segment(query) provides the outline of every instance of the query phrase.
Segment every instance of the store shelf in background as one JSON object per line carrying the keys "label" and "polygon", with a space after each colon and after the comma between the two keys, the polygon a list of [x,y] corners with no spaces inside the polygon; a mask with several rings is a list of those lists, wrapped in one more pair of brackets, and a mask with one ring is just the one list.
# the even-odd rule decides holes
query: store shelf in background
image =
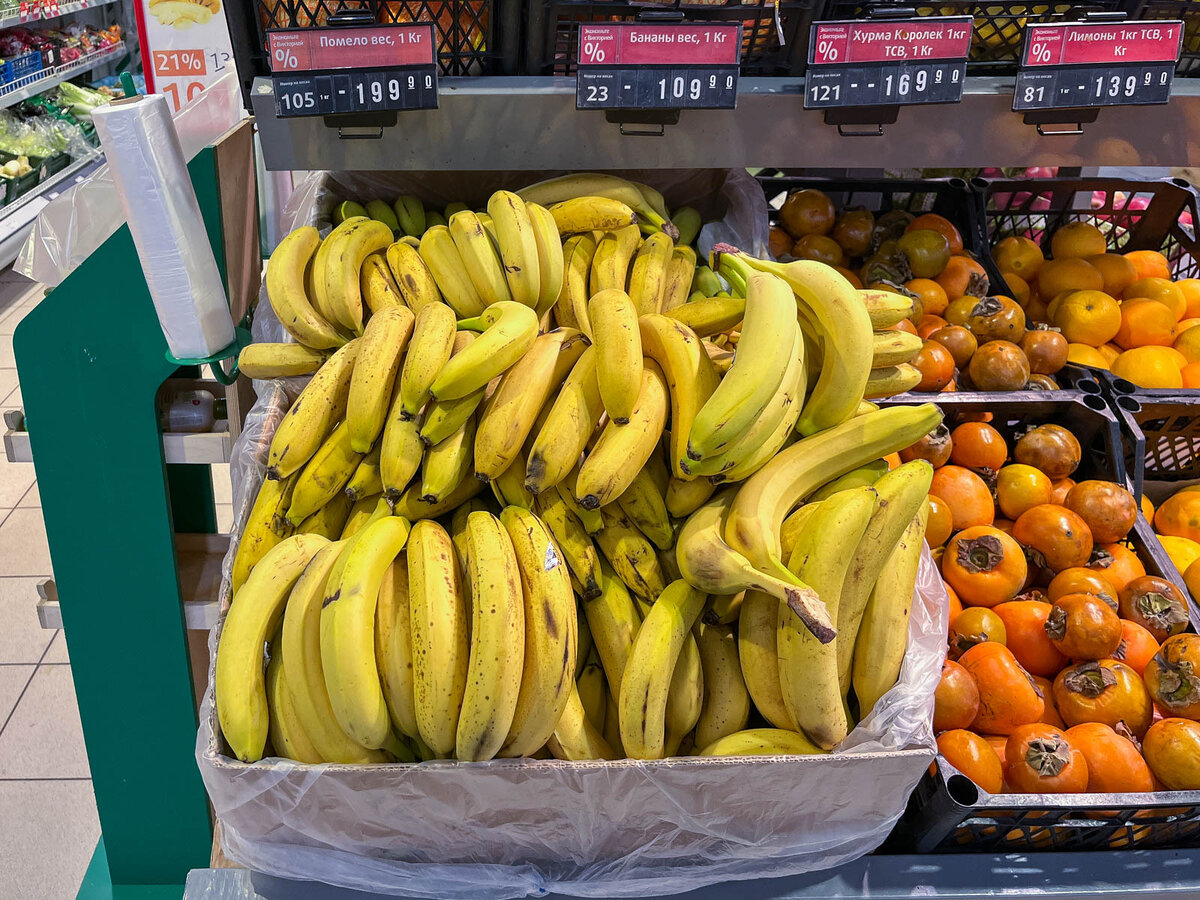
{"label": "store shelf in background", "polygon": [[840,137],[836,127],[825,125],[821,111],[802,109],[804,81],[794,78],[741,78],[736,110],[683,110],[678,124],[666,126],[661,137],[624,136],[602,113],[576,110],[576,80],[568,77],[442,78],[438,109],[400,113],[397,129],[343,129],[357,138],[378,135],[380,140],[345,139],[322,118],[277,118],[271,80],[256,78],[252,98],[267,170],[575,170],[624,168],[803,167],[835,162],[839,168],[968,168],[985,164],[999,166],[1200,165],[1200,79],[1177,79],[1169,105],[1101,109],[1097,122],[1083,126],[1080,133],[1041,136],[1012,109],[1013,78],[968,77],[962,104],[903,107],[895,124],[884,126],[883,137]]}
{"label": "store shelf in background", "polygon": [[48,4],[28,4],[32,7],[26,12],[4,10],[0,14],[0,27],[10,27],[43,20],[51,20],[87,10],[109,5],[118,0],[77,0],[77,2],[64,2],[52,7]]}
{"label": "store shelf in background", "polygon": [[65,190],[81,181],[103,162],[103,156],[97,152],[94,156],[79,159],[74,161],[63,170],[43,180],[35,189],[0,208],[0,267],[7,266],[15,260],[30,231],[37,216],[45,205]]}
{"label": "store shelf in background", "polygon": [[[162,435],[165,461],[170,464],[213,465],[227,463],[230,457],[231,439],[228,431],[207,433],[170,433]],[[23,409],[9,409],[3,413],[6,428],[3,437],[4,451],[9,462],[33,462],[33,455],[28,433],[25,429]]]}
{"label": "store shelf in background", "polygon": [[1178,75],[1190,77],[1200,76],[1200,5],[1193,0],[1141,0],[1133,6],[1131,18],[1163,20],[1179,19],[1184,21],[1183,45],[1179,63],[1176,70]]}
{"label": "store shelf in background", "polygon": [[122,42],[85,55],[68,63],[31,73],[19,79],[0,86],[0,108],[5,108],[44,91],[79,73],[93,68],[104,62],[115,60],[126,52],[125,44]]}
{"label": "store shelf in background", "polygon": [[[175,539],[186,626],[189,630],[207,631],[217,622],[218,601],[212,598],[219,596],[222,563],[229,544],[229,535],[189,534],[177,534]],[[40,625],[45,629],[57,629],[62,627],[62,615],[54,579],[47,579],[37,585],[37,612]]]}

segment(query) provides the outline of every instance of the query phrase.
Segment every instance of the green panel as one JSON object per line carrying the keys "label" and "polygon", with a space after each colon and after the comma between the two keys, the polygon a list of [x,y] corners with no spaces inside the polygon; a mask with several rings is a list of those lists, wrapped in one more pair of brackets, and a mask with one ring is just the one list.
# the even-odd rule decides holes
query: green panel
{"label": "green panel", "polygon": [[210,467],[206,465],[172,464],[166,467],[168,487],[173,523],[174,533],[216,534],[216,516]]}

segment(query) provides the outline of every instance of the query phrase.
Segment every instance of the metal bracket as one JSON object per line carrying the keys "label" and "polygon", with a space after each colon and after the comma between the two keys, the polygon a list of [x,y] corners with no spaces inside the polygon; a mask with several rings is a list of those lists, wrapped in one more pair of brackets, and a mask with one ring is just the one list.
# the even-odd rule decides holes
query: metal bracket
{"label": "metal bracket", "polygon": [[[1083,126],[1097,121],[1100,108],[1075,108],[1060,110],[1053,109],[1029,111],[1024,114],[1023,120],[1026,125],[1035,125],[1039,135],[1046,137],[1079,135],[1083,133]],[[1071,126],[1069,127],[1047,129],[1046,126]]]}
{"label": "metal bracket", "polygon": [[[825,109],[824,114],[825,125],[837,126],[838,134],[843,137],[879,137],[884,135],[883,126],[895,124],[898,119],[899,106],[881,106],[877,107],[854,107]],[[862,130],[853,126],[866,126]]]}
{"label": "metal bracket", "polygon": [[[619,133],[625,136],[641,136],[660,137],[665,136],[667,125],[677,125],[680,120],[680,109],[668,109],[666,110],[606,110],[605,117],[607,122],[619,125]],[[626,128],[630,126],[649,126],[645,128]]]}
{"label": "metal bracket", "polygon": [[837,127],[838,135],[844,137],[882,137],[884,134],[883,128],[881,124],[877,124],[874,130],[861,130],[849,129],[844,125],[839,124]]}

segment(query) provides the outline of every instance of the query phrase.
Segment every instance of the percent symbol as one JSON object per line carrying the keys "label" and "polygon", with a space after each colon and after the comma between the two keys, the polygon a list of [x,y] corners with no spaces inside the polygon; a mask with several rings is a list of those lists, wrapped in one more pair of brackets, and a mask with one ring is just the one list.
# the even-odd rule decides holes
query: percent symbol
{"label": "percent symbol", "polygon": [[284,48],[280,48],[275,51],[275,60],[279,63],[286,69],[294,69],[299,67],[299,60],[295,53]]}

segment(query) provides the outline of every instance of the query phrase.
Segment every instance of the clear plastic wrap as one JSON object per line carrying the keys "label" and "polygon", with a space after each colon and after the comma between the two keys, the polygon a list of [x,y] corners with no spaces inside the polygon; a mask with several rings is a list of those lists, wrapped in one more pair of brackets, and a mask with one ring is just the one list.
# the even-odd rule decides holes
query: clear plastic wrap
{"label": "clear plastic wrap", "polygon": [[[581,762],[502,760],[480,763],[435,762],[373,766],[305,765],[274,758],[247,765],[229,757],[218,735],[210,676],[200,715],[196,758],[222,829],[224,853],[247,867],[281,877],[312,880],[395,896],[497,900],[557,893],[586,897],[641,897],[681,892],[724,881],[796,874],[833,867],[868,853],[884,840],[903,810],[911,790],[936,755],[931,726],[934,693],[945,652],[947,596],[928,549],[923,554],[909,627],[909,645],[899,680],[834,754],[807,757],[683,758],[658,761]],[[281,384],[270,384],[257,402],[233,451],[235,529],[222,587],[222,605],[227,606],[233,548],[263,475],[270,434],[283,411],[286,394]],[[222,617],[209,638],[214,662]]]}

